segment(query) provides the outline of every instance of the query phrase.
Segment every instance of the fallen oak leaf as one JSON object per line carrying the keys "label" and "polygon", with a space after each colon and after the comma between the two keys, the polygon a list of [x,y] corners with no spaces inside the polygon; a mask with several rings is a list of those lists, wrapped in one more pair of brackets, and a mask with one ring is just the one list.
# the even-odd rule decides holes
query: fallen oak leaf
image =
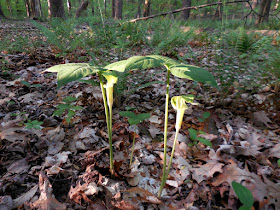
{"label": "fallen oak leaf", "polygon": [[[31,199],[34,196],[38,189],[38,185],[36,185],[27,192],[23,194],[17,198],[13,200],[13,204],[12,207],[13,209],[18,207],[20,206]],[[0,208],[1,210],[1,206]]]}
{"label": "fallen oak leaf", "polygon": [[[81,205],[81,203],[82,197],[86,202],[91,203],[93,203],[93,201],[88,198],[87,195],[92,195],[96,193],[98,193],[99,189],[97,188],[96,184],[91,185],[91,182],[90,184],[84,183],[82,186],[79,181],[76,187],[71,186],[70,190],[68,194],[70,198],[71,199],[77,203]],[[96,186],[95,191],[93,188]]]}
{"label": "fallen oak leaf", "polygon": [[3,210],[8,210],[12,209],[12,206],[13,202],[11,196],[0,196],[0,209]]}
{"label": "fallen oak leaf", "polygon": [[268,157],[273,157],[280,158],[280,143],[278,144],[277,144],[271,149],[270,149]]}
{"label": "fallen oak leaf", "polygon": [[148,203],[159,204],[161,203],[161,200],[160,200],[154,195],[150,192],[144,189],[137,187],[133,187],[133,188],[126,190],[122,191],[128,193],[129,195],[127,196],[132,197],[137,197],[139,194],[140,198],[140,201]]}
{"label": "fallen oak leaf", "polygon": [[251,118],[251,119],[253,122],[253,123],[257,124],[257,125],[261,123],[265,125],[265,126],[269,128],[271,128],[275,127],[270,125],[272,122],[268,117],[266,113],[263,111],[257,111],[259,112],[254,112]]}
{"label": "fallen oak leaf", "polygon": [[265,203],[267,197],[269,198],[271,202],[275,205],[275,209],[279,209],[280,207],[280,189],[275,188],[275,183],[269,182],[263,175],[265,182],[262,181],[259,176],[255,174],[245,170],[240,169],[233,161],[229,161],[232,163],[223,168],[223,172],[219,175],[218,175],[216,180],[211,184],[216,187],[225,182],[229,183],[229,184],[233,182],[233,181],[244,184],[244,186],[248,188],[251,191],[255,201],[257,201],[260,203]]}
{"label": "fallen oak leaf", "polygon": [[120,200],[122,201],[114,201],[113,200],[112,205],[119,209],[124,210],[138,210],[140,209],[138,205],[137,205],[132,202],[124,200]]}
{"label": "fallen oak leaf", "polygon": [[190,171],[192,171],[192,178],[197,181],[198,184],[205,180],[206,180],[213,177],[214,173],[218,172],[222,173],[223,171],[222,167],[225,165],[216,161],[214,161],[212,160],[207,163],[203,165],[199,165],[196,169],[195,167],[190,168]]}

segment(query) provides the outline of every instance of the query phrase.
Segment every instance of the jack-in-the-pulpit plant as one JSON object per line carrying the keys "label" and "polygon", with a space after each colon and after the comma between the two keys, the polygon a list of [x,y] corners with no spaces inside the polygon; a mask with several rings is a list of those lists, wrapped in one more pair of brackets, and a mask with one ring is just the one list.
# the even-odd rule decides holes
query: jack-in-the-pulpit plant
{"label": "jack-in-the-pulpit plant", "polygon": [[120,115],[128,118],[128,121],[131,126],[135,125],[134,126],[134,130],[133,141],[131,154],[130,159],[130,164],[129,164],[131,167],[132,161],[134,150],[135,139],[136,131],[136,125],[140,123],[144,120],[150,118],[150,114],[148,113],[142,113],[137,115],[130,111],[124,111],[119,113]]}
{"label": "jack-in-the-pulpit plant", "polygon": [[[167,57],[156,55],[151,55],[147,56],[135,56],[130,58],[126,60],[119,61],[108,65],[104,67],[99,67],[84,63],[65,64],[54,66],[47,70],[51,72],[58,72],[57,77],[58,83],[58,87],[67,84],[69,82],[77,80],[92,74],[98,73],[100,81],[100,84],[103,96],[105,110],[106,116],[108,116],[109,114],[105,93],[104,86],[102,80],[102,74],[106,71],[117,71],[123,73],[134,70],[149,69],[158,67],[165,66],[167,71],[166,82],[165,111],[164,134],[164,153],[163,174],[166,174],[166,166],[167,144],[167,135],[168,117],[169,95],[169,83],[171,74],[179,78],[184,78],[195,81],[210,84],[218,89],[217,84],[212,74],[205,70],[201,68],[194,66],[180,63],[174,60]],[[106,117],[107,125],[109,134],[110,130],[110,120]],[[111,173],[114,171],[111,165]],[[158,196],[161,197],[161,191]],[[110,150],[112,153],[112,148]],[[109,157],[112,159],[112,156]]]}
{"label": "jack-in-the-pulpit plant", "polygon": [[[172,97],[171,102],[172,107],[176,110],[176,123],[175,127],[176,131],[174,140],[171,154],[170,159],[167,170],[163,175],[161,184],[160,189],[158,195],[160,197],[164,188],[172,163],[172,160],[174,155],[175,149],[176,144],[178,135],[182,124],[185,111],[188,107],[186,103],[193,104],[191,105],[196,105],[198,104],[193,102],[194,98],[194,96],[192,95],[183,95],[181,96],[176,96]],[[164,156],[164,161],[166,164],[166,156]]]}
{"label": "jack-in-the-pulpit plant", "polygon": [[[110,150],[109,148],[110,162],[110,171],[112,175],[114,174],[113,159],[113,155],[112,136],[112,116],[113,98],[114,84],[116,84],[118,79],[115,73],[111,71],[106,71],[101,74],[106,78],[107,81],[106,85],[103,87],[103,83],[101,83],[101,88],[103,96],[104,102],[105,103],[107,98],[107,102],[109,109],[109,120],[108,117],[108,112],[105,112],[106,116],[108,131],[109,140],[109,144]],[[106,97],[104,95],[104,87],[105,87],[106,91]],[[106,105],[104,103],[104,105],[105,107]]]}
{"label": "jack-in-the-pulpit plant", "polygon": [[[63,86],[70,82],[78,80],[89,75],[98,74],[101,89],[103,98],[105,113],[106,117],[107,129],[110,147],[109,151],[110,155],[110,169],[111,175],[114,175],[113,157],[112,136],[112,116],[113,94],[113,85],[117,82],[117,78],[115,74],[107,69],[95,66],[90,64],[84,63],[70,63],[68,64],[63,64],[54,66],[46,70],[45,72],[57,72],[58,89]],[[107,83],[105,87],[103,82],[103,76],[107,79]],[[108,105],[110,108],[110,115],[109,112]],[[106,96],[107,93],[107,98]]]}

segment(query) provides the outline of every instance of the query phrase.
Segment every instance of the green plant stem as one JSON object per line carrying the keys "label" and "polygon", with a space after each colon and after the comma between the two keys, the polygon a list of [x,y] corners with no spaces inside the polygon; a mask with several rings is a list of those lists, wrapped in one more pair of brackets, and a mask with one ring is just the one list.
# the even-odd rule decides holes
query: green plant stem
{"label": "green plant stem", "polygon": [[165,116],[164,133],[164,152],[163,169],[163,173],[162,180],[158,194],[158,197],[161,197],[162,192],[165,185],[165,181],[166,171],[166,164],[167,146],[167,139],[168,121],[168,114],[169,96],[169,86],[170,74],[170,70],[167,66],[167,73],[166,90],[166,97],[165,112]]}
{"label": "green plant stem", "polygon": [[134,125],[135,127],[134,128],[134,132],[133,141],[131,154],[130,161],[130,165],[128,166],[131,166],[132,162],[132,161],[134,150],[135,139],[136,133],[136,125]]}
{"label": "green plant stem", "polygon": [[108,135],[109,133],[109,143],[110,151],[109,149],[110,155],[110,169],[111,175],[114,175],[113,159],[113,154],[112,139],[112,106],[110,106],[109,109],[110,118],[109,122],[110,126],[110,129]]}
{"label": "green plant stem", "polygon": [[[104,104],[107,127],[107,129],[109,141],[110,148],[109,146],[110,160],[110,172],[112,176],[114,174],[113,163],[113,156],[112,139],[112,129],[111,125],[112,120],[110,122],[109,115],[109,113],[107,101],[104,85],[102,78],[102,74],[100,71],[98,74],[100,82],[100,85],[102,93],[103,100]],[[110,118],[112,119],[111,116],[111,110],[110,113]]]}
{"label": "green plant stem", "polygon": [[174,157],[175,148],[178,136],[179,130],[180,129],[176,130],[175,138],[174,139],[173,146],[169,162],[167,172],[166,170],[166,175],[165,173],[162,179],[162,181],[163,187],[164,187],[166,183],[168,175],[169,174],[172,163],[173,155]]}
{"label": "green plant stem", "polygon": [[170,159],[168,166],[167,172],[165,177],[164,184],[166,183],[167,178],[170,171],[171,166],[172,164],[172,160],[174,155],[175,149],[176,144],[179,131],[179,130],[180,129],[176,130],[175,138],[174,139],[173,146],[171,154]]}

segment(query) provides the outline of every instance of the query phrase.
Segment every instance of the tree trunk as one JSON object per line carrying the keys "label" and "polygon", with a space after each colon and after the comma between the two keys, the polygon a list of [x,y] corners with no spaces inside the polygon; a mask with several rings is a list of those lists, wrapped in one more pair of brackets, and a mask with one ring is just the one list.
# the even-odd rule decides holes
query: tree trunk
{"label": "tree trunk", "polygon": [[[255,9],[258,3],[258,0],[253,0],[252,9]],[[251,20],[253,18],[254,14],[255,13],[251,13],[249,17]]]}
{"label": "tree trunk", "polygon": [[41,4],[40,0],[29,0],[30,11],[31,13],[30,12],[30,17],[35,18],[41,17],[42,15]]}
{"label": "tree trunk", "polygon": [[112,0],[112,18],[117,19],[122,19],[122,11],[123,1],[121,0]]}
{"label": "tree trunk", "polygon": [[143,17],[146,17],[152,15],[150,14],[151,12],[151,1],[149,0],[145,0],[144,4]]}
{"label": "tree trunk", "polygon": [[27,16],[28,18],[31,17],[31,12],[30,5],[28,0],[25,0],[25,4]]}
{"label": "tree trunk", "polygon": [[116,17],[115,16],[115,8],[116,0],[112,0],[112,18]]}
{"label": "tree trunk", "polygon": [[261,6],[260,13],[258,16],[258,20],[257,18],[256,24],[261,24],[259,23],[267,22],[269,18],[269,16],[272,0],[264,0],[261,2]]}
{"label": "tree trunk", "polygon": [[2,9],[1,2],[0,3],[0,21],[2,19],[6,19],[5,15],[4,14]]}
{"label": "tree trunk", "polygon": [[60,18],[65,19],[65,12],[64,7],[63,0],[48,0],[48,10],[49,18],[57,17]]}
{"label": "tree trunk", "polygon": [[[220,3],[217,8],[214,16],[219,19],[222,19],[222,6]],[[221,2],[221,0],[217,1],[220,2]]]}
{"label": "tree trunk", "polygon": [[92,15],[93,17],[95,13],[94,2],[95,1],[92,1],[92,6],[91,9]]}
{"label": "tree trunk", "polygon": [[[187,20],[190,16],[190,9],[186,10],[182,11],[182,12],[181,16],[183,20]],[[185,7],[191,7],[191,0],[182,0],[182,8]]]}
{"label": "tree trunk", "polygon": [[143,0],[138,0],[138,8],[137,13],[135,18],[140,18],[141,16],[141,5],[142,7]]}
{"label": "tree trunk", "polygon": [[82,12],[86,10],[89,4],[89,1],[87,0],[83,2],[82,3],[78,9],[77,10],[75,16],[75,18],[77,18],[81,16]]}
{"label": "tree trunk", "polygon": [[72,9],[71,1],[69,0],[67,0],[67,5],[68,13],[70,17],[72,16],[71,13],[71,7]]}
{"label": "tree trunk", "polygon": [[107,0],[104,0],[104,16],[107,17]]}

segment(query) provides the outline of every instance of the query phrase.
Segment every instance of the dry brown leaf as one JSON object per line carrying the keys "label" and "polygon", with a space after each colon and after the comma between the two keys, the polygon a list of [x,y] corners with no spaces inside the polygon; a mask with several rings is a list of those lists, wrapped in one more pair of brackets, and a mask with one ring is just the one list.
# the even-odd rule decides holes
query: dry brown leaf
{"label": "dry brown leaf", "polygon": [[39,188],[41,193],[40,198],[32,203],[31,202],[31,207],[36,208],[42,210],[50,210],[48,209],[57,210],[66,210],[66,205],[62,203],[61,203],[55,199],[52,193],[52,186],[49,181],[46,175],[45,175],[41,172],[39,175]]}
{"label": "dry brown leaf", "polygon": [[43,98],[43,94],[36,91],[35,92],[29,93],[18,98],[18,100],[22,103],[30,104],[32,102],[37,102]]}
{"label": "dry brown leaf", "polygon": [[273,183],[264,178],[265,182],[262,181],[256,174],[248,172],[248,171],[240,169],[233,161],[231,161],[232,163],[228,165],[223,168],[223,172],[217,177],[216,181],[212,182],[213,187],[214,186],[218,186],[224,182],[227,182],[230,186],[233,181],[240,183],[241,183],[251,191],[253,196],[255,200],[261,203],[265,203],[265,198],[268,197],[272,203],[274,199],[274,203],[278,208],[275,209],[280,209],[280,188],[278,187]]}
{"label": "dry brown leaf", "polygon": [[259,124],[259,123],[263,123],[266,127],[271,128],[272,128],[272,126],[268,124],[273,122],[268,118],[267,114],[263,111],[257,111],[259,112],[254,112],[251,119],[253,122]]}
{"label": "dry brown leaf", "polygon": [[53,156],[47,156],[45,159],[45,165],[46,167],[53,166],[55,165],[60,166],[65,163],[68,159],[68,155],[72,153],[68,151],[64,151],[61,153],[59,153]]}
{"label": "dry brown leaf", "polygon": [[213,177],[214,173],[218,172],[222,173],[223,171],[222,167],[225,165],[223,163],[219,163],[215,161],[211,161],[203,165],[195,166],[199,168],[197,168],[193,167],[189,170],[192,171],[192,178],[197,181],[198,184],[205,180],[209,180],[208,179]]}
{"label": "dry brown leaf", "polygon": [[127,196],[129,197],[137,197],[138,195],[140,196],[140,200],[143,202],[151,203],[155,204],[159,204],[162,202],[159,199],[150,192],[141,188],[137,187],[135,187],[128,190],[123,191],[130,194]]}
{"label": "dry brown leaf", "polygon": [[11,196],[0,196],[0,209],[3,210],[11,210],[12,208],[13,202]]}
{"label": "dry brown leaf", "polygon": [[47,139],[53,142],[59,142],[64,141],[62,140],[66,137],[65,136],[64,128],[62,128],[58,126],[57,128],[53,129],[48,129],[46,133],[46,135]]}
{"label": "dry brown leaf", "polygon": [[86,183],[85,182],[82,186],[79,181],[76,187],[71,186],[70,190],[68,194],[69,198],[79,204],[81,204],[82,198],[86,201],[93,202],[86,196],[85,192],[88,188],[88,184]]}
{"label": "dry brown leaf", "polygon": [[119,201],[114,201],[112,204],[119,209],[124,210],[138,210],[140,209],[138,205],[132,202],[126,200],[123,200]]}
{"label": "dry brown leaf", "polygon": [[30,165],[29,167],[28,163],[25,158],[20,160],[19,160],[12,163],[8,168],[8,170],[7,168],[8,173],[14,174],[17,173],[15,174],[20,173],[24,173],[28,172]]}
{"label": "dry brown leaf", "polygon": [[277,144],[271,149],[270,149],[268,157],[273,157],[280,158],[280,143],[278,144]]}
{"label": "dry brown leaf", "polygon": [[[31,199],[34,196],[38,189],[38,185],[35,185],[34,187],[30,189],[30,190],[19,197],[13,200],[13,204],[12,208],[18,208],[16,207],[20,206]],[[0,208],[1,210],[1,206]]]}
{"label": "dry brown leaf", "polygon": [[0,132],[0,139],[5,140],[12,142],[19,141],[27,141],[28,139],[27,135],[25,134],[27,133],[22,132],[22,128],[20,127],[14,127],[6,129],[4,131]]}

